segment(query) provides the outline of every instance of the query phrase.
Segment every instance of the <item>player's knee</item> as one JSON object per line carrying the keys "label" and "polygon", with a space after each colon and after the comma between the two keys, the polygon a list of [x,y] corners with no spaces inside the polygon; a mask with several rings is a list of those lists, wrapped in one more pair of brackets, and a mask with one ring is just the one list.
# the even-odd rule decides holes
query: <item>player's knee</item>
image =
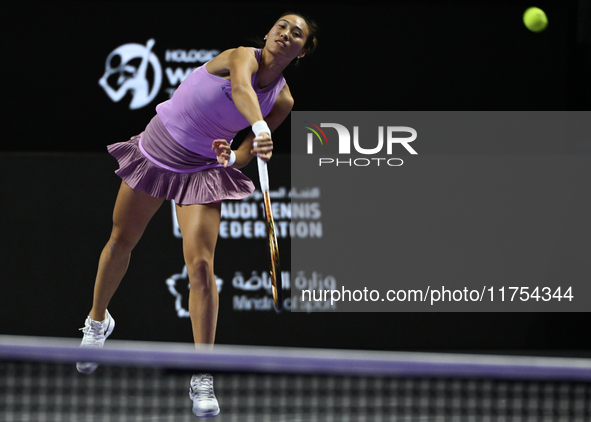
{"label": "player's knee", "polygon": [[196,288],[200,289],[209,288],[213,278],[212,276],[213,272],[213,264],[212,260],[205,257],[196,257],[186,262],[191,288]]}
{"label": "player's knee", "polygon": [[109,240],[108,245],[109,251],[111,255],[118,256],[126,256],[130,254],[134,248],[137,242],[129,239],[123,236],[112,235]]}

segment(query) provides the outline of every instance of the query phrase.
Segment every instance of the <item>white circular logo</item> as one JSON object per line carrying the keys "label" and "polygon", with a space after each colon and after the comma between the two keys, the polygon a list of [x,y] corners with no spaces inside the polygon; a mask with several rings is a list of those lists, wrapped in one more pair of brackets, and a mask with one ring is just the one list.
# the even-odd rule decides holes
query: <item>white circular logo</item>
{"label": "white circular logo", "polygon": [[[155,43],[154,39],[150,39],[145,45],[132,43],[119,46],[110,53],[106,60],[105,71],[98,84],[103,88],[112,101],[118,102],[131,90],[132,96],[129,109],[138,109],[148,105],[155,97],[159,91],[162,81],[162,69],[158,58],[151,50]],[[149,65],[153,74],[153,80],[151,84],[148,78]],[[115,79],[113,75],[119,75]]]}

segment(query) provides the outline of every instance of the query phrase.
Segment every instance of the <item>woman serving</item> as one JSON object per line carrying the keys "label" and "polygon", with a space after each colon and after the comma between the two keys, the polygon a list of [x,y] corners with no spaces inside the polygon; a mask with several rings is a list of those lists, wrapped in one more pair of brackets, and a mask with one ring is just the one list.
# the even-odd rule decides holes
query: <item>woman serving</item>
{"label": "woman serving", "polygon": [[[214,344],[218,310],[218,293],[214,277],[214,254],[220,222],[221,201],[228,199],[242,199],[254,191],[254,184],[237,169],[245,166],[257,155],[266,162],[271,158],[273,148],[272,133],[290,113],[294,101],[282,73],[287,66],[313,51],[316,47],[315,24],[299,14],[290,13],[282,15],[265,37],[265,46],[261,49],[242,47],[227,50],[194,71],[183,81],[170,99],[156,106],[156,115],[141,134],[125,142],[110,145],[107,150],[118,160],[120,168],[116,172],[122,179],[113,214],[113,227],[110,238],[101,254],[95,283],[93,304],[85,323],[81,347],[102,347],[116,324],[106,308],[127,270],[131,252],[141,237],[149,221],[165,199],[175,199],[179,226],[183,236],[183,251],[190,284],[189,309],[195,344]],[[194,414],[199,417],[215,416],[220,412],[213,390],[213,378],[207,374],[192,376],[190,393]],[[231,149],[232,140],[239,131],[250,126],[252,130],[235,151]],[[79,372],[90,374],[96,369],[97,363],[79,362],[77,366]]]}

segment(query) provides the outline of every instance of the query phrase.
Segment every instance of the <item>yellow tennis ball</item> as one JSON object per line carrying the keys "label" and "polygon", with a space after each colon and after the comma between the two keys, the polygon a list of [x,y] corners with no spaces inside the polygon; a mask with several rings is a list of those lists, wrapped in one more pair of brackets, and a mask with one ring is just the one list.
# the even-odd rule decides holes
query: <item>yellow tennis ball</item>
{"label": "yellow tennis ball", "polygon": [[526,27],[533,32],[541,32],[546,28],[548,24],[548,20],[546,15],[544,11],[539,8],[535,7],[529,7],[525,12],[523,16],[523,21]]}

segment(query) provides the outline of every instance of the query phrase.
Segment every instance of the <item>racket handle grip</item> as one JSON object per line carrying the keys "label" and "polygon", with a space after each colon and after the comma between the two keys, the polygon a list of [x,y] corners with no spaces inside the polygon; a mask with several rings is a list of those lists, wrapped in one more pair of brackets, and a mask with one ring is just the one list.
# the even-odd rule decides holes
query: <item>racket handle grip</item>
{"label": "racket handle grip", "polygon": [[269,190],[269,178],[267,168],[267,163],[259,157],[257,157],[257,161],[259,174],[259,179],[262,193],[263,192],[268,192]]}

